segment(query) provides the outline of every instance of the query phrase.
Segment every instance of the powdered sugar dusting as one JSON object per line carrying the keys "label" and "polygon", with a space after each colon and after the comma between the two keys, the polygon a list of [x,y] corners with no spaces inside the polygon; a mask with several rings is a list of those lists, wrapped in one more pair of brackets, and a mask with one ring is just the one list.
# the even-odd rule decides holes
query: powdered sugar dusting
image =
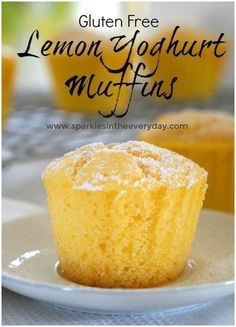
{"label": "powdered sugar dusting", "polygon": [[60,158],[53,160],[47,167],[43,172],[42,175],[43,180],[46,176],[47,175],[54,172],[54,171],[58,171],[60,169],[61,163],[61,159]]}
{"label": "powdered sugar dusting", "polygon": [[[118,186],[125,189],[135,187],[141,187],[146,190],[164,185],[171,188],[186,187],[190,188],[201,179],[206,177],[207,173],[196,164],[186,158],[171,151],[144,142],[134,141],[130,141],[125,143],[116,143],[108,145],[101,143],[94,143],[80,148],[68,153],[63,157],[56,160],[48,166],[47,170],[62,171],[67,175],[75,171],[73,189],[80,189],[90,191],[101,191],[105,189]],[[66,160],[70,163],[69,167],[60,164]],[[71,168],[71,163],[74,168]]]}

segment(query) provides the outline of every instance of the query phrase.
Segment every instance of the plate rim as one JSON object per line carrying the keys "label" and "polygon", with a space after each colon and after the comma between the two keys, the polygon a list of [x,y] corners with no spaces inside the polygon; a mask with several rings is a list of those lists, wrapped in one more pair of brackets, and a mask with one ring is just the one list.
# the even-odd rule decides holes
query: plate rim
{"label": "plate rim", "polygon": [[20,277],[14,277],[9,274],[5,272],[2,275],[2,285],[6,288],[5,283],[9,283],[22,284],[29,287],[31,286],[35,288],[41,288],[39,289],[45,288],[53,290],[74,291],[74,292],[81,291],[90,292],[90,291],[98,293],[131,293],[129,292],[136,293],[144,293],[149,292],[158,293],[169,292],[192,291],[194,290],[199,291],[203,289],[227,287],[228,288],[234,286],[234,279],[221,282],[216,282],[212,283],[189,285],[185,286],[169,287],[162,287],[140,288],[104,288],[88,286],[74,283],[68,280],[65,280],[73,285],[64,285],[66,286],[55,285],[45,282],[37,282],[29,281],[28,279]]}

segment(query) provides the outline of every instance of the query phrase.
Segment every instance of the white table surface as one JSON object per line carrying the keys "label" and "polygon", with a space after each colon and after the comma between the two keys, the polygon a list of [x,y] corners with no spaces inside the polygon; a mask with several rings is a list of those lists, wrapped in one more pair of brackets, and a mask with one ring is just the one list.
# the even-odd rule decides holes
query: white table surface
{"label": "white table surface", "polygon": [[139,316],[112,316],[88,314],[75,312],[54,307],[45,303],[30,299],[7,290],[3,289],[3,302],[2,323],[5,325],[233,325],[233,295],[222,300],[202,305],[190,310],[187,309],[170,313],[166,312],[155,314],[150,314]]}

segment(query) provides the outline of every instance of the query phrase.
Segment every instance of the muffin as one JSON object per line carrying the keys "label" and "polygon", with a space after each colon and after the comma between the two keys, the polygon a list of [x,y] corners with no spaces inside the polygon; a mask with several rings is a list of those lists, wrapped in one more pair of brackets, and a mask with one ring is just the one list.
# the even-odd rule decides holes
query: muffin
{"label": "muffin", "polygon": [[[124,65],[127,57],[129,49],[125,49],[116,53],[113,50],[114,44],[110,42],[108,38],[94,33],[90,31],[79,30],[79,31],[64,32],[58,39],[65,41],[73,41],[75,45],[81,41],[85,41],[87,46],[83,54],[79,56],[75,55],[68,57],[65,52],[59,55],[48,56],[48,61],[54,93],[55,100],[60,108],[70,112],[80,112],[90,114],[97,114],[99,110],[104,114],[108,114],[114,109],[118,95],[118,87],[111,85],[107,90],[109,96],[105,96],[104,91],[109,83],[119,83],[121,78],[121,73],[110,73],[103,65],[100,60],[100,56],[95,56],[94,53],[102,52],[103,59],[106,65],[113,69],[118,69]],[[123,113],[126,109],[128,104],[130,93],[130,88],[122,86],[120,93],[116,113]],[[69,89],[65,84],[67,80],[76,75],[80,78],[86,77],[86,81],[79,82],[72,96]],[[96,42],[100,39],[102,42],[98,50],[91,49],[89,54],[87,54],[92,42]],[[132,72],[129,68],[124,77],[124,81],[129,82],[131,81]],[[91,75],[95,75],[92,80],[90,93],[92,97],[88,96],[87,88],[90,84],[89,80]],[[82,93],[78,95],[78,88],[83,89]],[[98,90],[102,94],[92,96]],[[80,46],[78,52],[82,50],[83,46]]]}
{"label": "muffin", "polygon": [[85,285],[112,288],[118,287],[131,288],[152,287],[174,279],[182,272],[185,266],[193,239],[199,214],[205,194],[207,173],[195,163],[173,152],[142,142],[130,141],[126,143],[107,144],[97,143],[84,146],[66,154],[62,157],[53,161],[45,170],[43,174],[43,180],[48,196],[48,201],[52,224],[60,266],[64,276],[74,282]]}
{"label": "muffin", "polygon": [[[202,57],[196,56],[185,55],[174,56],[172,51],[166,54],[167,46],[171,39],[174,28],[172,29],[167,29],[152,37],[149,42],[152,46],[162,37],[166,38],[166,40],[160,55],[160,60],[158,68],[156,72],[151,78],[152,82],[164,80],[167,86],[171,82],[172,78],[176,76],[178,79],[174,85],[172,101],[177,101],[205,100],[211,98],[217,89],[221,78],[221,74],[227,59],[227,53],[223,56],[218,58],[214,55],[214,51],[205,48],[201,56]],[[177,49],[181,49],[186,41],[188,41],[189,46],[184,49],[189,49],[191,44],[196,40],[198,45],[194,49],[194,53],[199,52],[202,40],[212,40],[216,39],[216,36],[206,35],[208,34],[197,30],[190,27],[180,28],[176,33],[175,40],[179,40]],[[151,56],[150,54],[146,54],[144,58],[150,72],[154,70],[157,60],[157,56]],[[220,44],[220,51],[223,52],[229,49],[227,44]],[[151,100],[156,101],[160,99],[152,95]]]}
{"label": "muffin", "polygon": [[2,53],[2,123],[3,127],[5,127],[9,114],[9,108],[13,93],[13,87],[15,68],[16,61],[15,56],[13,51],[10,47],[6,46],[3,46]]}
{"label": "muffin", "polygon": [[[153,125],[153,128],[148,131],[139,133],[138,138],[142,140],[156,145],[165,147],[189,158],[203,167],[208,173],[208,188],[206,198],[204,205],[207,208],[228,212],[233,212],[234,204],[234,121],[232,116],[223,112],[211,110],[204,111],[198,110],[184,110],[180,112],[174,112],[161,115],[155,121],[156,124],[167,124],[168,128],[164,131],[154,128],[158,125]],[[188,128],[172,129],[170,124],[187,124]]]}

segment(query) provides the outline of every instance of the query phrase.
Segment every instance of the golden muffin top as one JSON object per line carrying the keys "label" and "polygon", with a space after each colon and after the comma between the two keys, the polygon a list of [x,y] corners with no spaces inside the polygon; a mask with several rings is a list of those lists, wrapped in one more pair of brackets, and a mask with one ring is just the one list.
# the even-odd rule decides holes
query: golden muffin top
{"label": "golden muffin top", "polygon": [[[199,141],[207,142],[216,141],[233,141],[234,135],[234,123],[233,116],[227,113],[218,111],[210,110],[204,111],[191,109],[189,110],[185,110],[178,112],[173,112],[165,114],[159,116],[154,123],[161,124],[166,124],[167,128],[165,130],[157,129],[155,125],[148,131],[143,132],[139,134],[139,138],[147,141],[151,140],[160,141],[171,141],[175,142],[182,141],[186,142]],[[171,124],[175,125],[186,124],[187,127],[170,128]]]}
{"label": "golden muffin top", "polygon": [[122,190],[128,188],[133,188],[140,187],[144,190],[153,189],[156,187],[165,186],[170,188],[185,187],[189,188],[200,180],[206,179],[207,173],[199,166],[190,160],[178,154],[165,149],[144,142],[134,141],[130,141],[125,143],[114,143],[105,145],[102,143],[94,143],[84,146],[66,154],[63,157],[56,159],[50,163],[43,173],[43,178],[46,188],[49,182],[55,184],[62,183],[68,183],[74,189],[91,191],[112,190]]}

